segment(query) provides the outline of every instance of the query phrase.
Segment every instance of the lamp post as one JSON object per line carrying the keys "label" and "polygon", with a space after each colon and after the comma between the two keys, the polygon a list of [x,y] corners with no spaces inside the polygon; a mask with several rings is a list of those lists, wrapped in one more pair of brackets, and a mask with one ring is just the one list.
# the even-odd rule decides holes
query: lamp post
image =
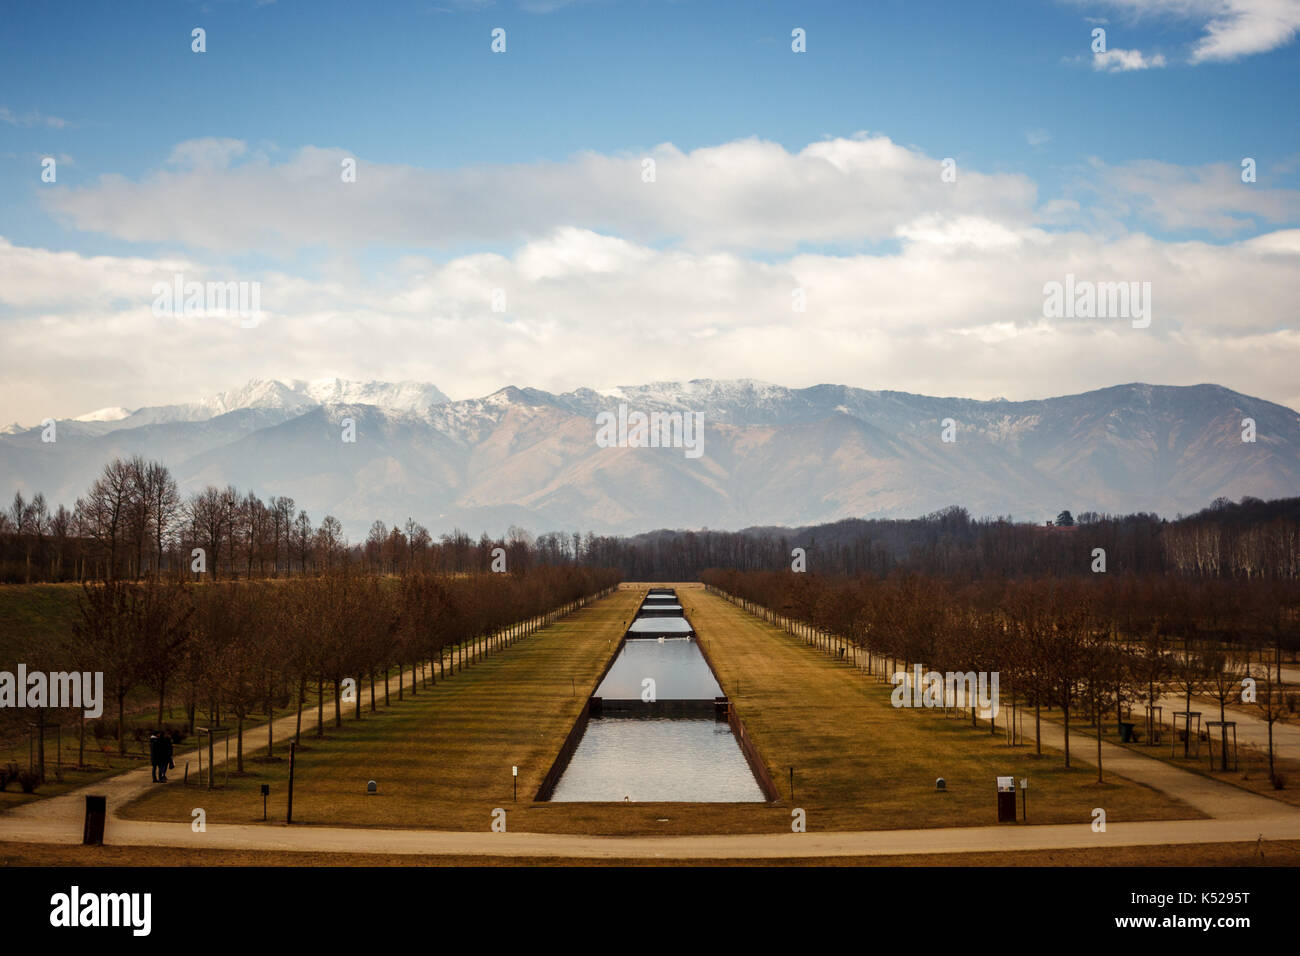
{"label": "lamp post", "polygon": [[291,742],[288,790],[288,798],[286,818],[286,824],[292,824],[292,814],[293,794],[294,774],[296,750],[296,742]]}

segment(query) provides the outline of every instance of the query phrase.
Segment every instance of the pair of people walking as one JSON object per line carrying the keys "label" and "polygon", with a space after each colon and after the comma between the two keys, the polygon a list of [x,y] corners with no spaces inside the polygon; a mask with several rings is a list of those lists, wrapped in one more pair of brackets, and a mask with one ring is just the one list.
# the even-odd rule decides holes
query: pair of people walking
{"label": "pair of people walking", "polygon": [[169,734],[154,732],[150,737],[151,778],[155,782],[167,782],[166,774],[168,769],[174,769],[173,754],[173,741]]}

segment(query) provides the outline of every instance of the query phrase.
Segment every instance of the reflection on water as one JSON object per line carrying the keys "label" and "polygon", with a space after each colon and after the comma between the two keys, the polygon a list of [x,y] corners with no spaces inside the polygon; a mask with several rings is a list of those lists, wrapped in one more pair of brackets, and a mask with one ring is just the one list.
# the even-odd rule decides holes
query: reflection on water
{"label": "reflection on water", "polygon": [[683,617],[639,616],[633,622],[629,630],[629,640],[640,639],[655,639],[659,636],[672,637],[680,636],[684,637],[692,635],[692,629],[688,621]]}
{"label": "reflection on water", "polygon": [[633,801],[732,802],[764,802],[764,797],[728,724],[709,719],[657,718],[593,718],[550,799],[561,802],[622,801],[628,796]]}
{"label": "reflection on water", "polygon": [[655,695],[658,700],[712,699],[723,694],[694,640],[677,638],[663,640],[627,640],[594,696],[615,700],[641,699],[643,679],[652,678],[655,682]]}

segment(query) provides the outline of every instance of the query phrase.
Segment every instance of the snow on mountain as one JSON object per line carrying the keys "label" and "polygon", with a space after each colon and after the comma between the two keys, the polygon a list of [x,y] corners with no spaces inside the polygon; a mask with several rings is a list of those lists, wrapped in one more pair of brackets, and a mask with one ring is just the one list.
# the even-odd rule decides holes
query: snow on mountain
{"label": "snow on mountain", "polygon": [[308,381],[251,380],[242,387],[190,402],[141,408],[134,411],[122,408],[105,408],[71,420],[82,423],[103,423],[111,426],[98,432],[181,422],[202,422],[240,410],[265,410],[285,418],[295,416],[320,405],[371,405],[400,412],[422,413],[437,405],[448,401],[447,396],[431,384],[414,382],[359,382],[334,378]]}
{"label": "snow on mountain", "polygon": [[790,401],[794,391],[788,388],[750,379],[728,380],[699,379],[686,382],[663,381],[634,386],[622,386],[599,391],[583,390],[567,394],[561,398],[573,397],[587,404],[597,402],[603,408],[611,408],[619,403],[644,411],[666,410],[699,412],[716,421],[730,421],[755,415],[776,414]]}
{"label": "snow on mountain", "polygon": [[297,393],[278,381],[253,380],[242,387],[190,402],[167,405],[142,407],[119,419],[113,420],[98,420],[110,422],[112,430],[133,429],[153,425],[187,422],[203,422],[235,411],[247,409],[267,409],[296,415],[319,403]]}
{"label": "snow on mountain", "polygon": [[[72,503],[111,457],[138,453],[167,463],[187,494],[210,484],[293,496],[315,519],[333,513],[355,539],[377,518],[392,522],[415,516],[437,533],[456,527],[500,533],[513,522],[533,528],[633,532],[662,527],[732,527],[811,524],[845,517],[918,515],[959,503],[976,515],[1005,515],[1040,520],[1061,510],[1174,514],[1203,507],[1218,496],[1275,498],[1300,494],[1300,416],[1293,410],[1213,385],[1174,387],[1131,384],[1033,401],[979,400],[860,389],[830,384],[794,389],[753,380],[669,382],[555,393],[510,386],[479,398],[451,401],[431,384],[325,380],[256,381],[199,401],[134,410],[108,409],[59,426],[58,455],[50,455],[37,427],[0,432],[0,490],[45,491],[48,500]],[[596,445],[595,416],[622,403],[632,410],[698,412],[704,416],[703,456],[693,461],[676,448],[611,448]],[[339,442],[339,422],[354,419],[356,443]],[[1248,416],[1256,422],[1257,441],[1243,442],[1241,421]],[[956,441],[941,441],[944,419],[954,420]]]}
{"label": "snow on mountain", "polygon": [[132,414],[131,410],[119,406],[103,408],[77,417],[73,421],[84,422],[110,422],[119,421],[126,418]]}
{"label": "snow on mountain", "polygon": [[378,407],[403,411],[423,412],[450,399],[432,384],[407,381],[392,383],[377,381],[359,382],[333,378],[305,382],[294,380],[287,384],[290,389],[321,404],[373,405]]}

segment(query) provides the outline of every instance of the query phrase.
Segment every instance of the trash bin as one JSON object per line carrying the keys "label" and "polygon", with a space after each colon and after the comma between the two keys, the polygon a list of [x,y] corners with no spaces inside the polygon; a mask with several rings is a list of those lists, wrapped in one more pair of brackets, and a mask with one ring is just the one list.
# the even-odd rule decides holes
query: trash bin
{"label": "trash bin", "polygon": [[1135,724],[1130,722],[1120,722],[1119,727],[1120,741],[1123,743],[1131,743]]}
{"label": "trash bin", "polygon": [[1016,788],[1013,776],[998,776],[997,781],[997,819],[999,823],[1006,822],[1015,822],[1017,817],[1016,798]]}
{"label": "trash bin", "polygon": [[101,795],[86,795],[85,816],[83,832],[83,845],[102,845],[105,827],[106,809],[106,797]]}

